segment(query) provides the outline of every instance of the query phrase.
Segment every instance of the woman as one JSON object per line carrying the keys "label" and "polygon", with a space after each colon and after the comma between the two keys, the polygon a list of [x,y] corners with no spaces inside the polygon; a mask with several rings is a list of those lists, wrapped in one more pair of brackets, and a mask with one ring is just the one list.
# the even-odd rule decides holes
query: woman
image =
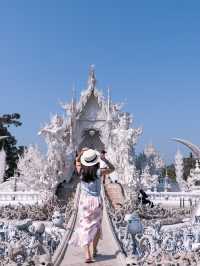
{"label": "woman", "polygon": [[[81,179],[81,191],[79,203],[79,222],[70,242],[70,243],[80,247],[83,247],[85,252],[85,262],[88,263],[94,262],[93,257],[95,257],[97,250],[97,245],[101,235],[102,230],[101,228],[103,209],[101,194],[101,177],[102,177],[114,171],[113,165],[106,159],[104,155],[100,155],[97,151],[90,149],[86,150],[82,150],[78,156],[76,160],[76,167]],[[100,160],[102,160],[107,164],[108,168],[106,169],[100,169]]]}

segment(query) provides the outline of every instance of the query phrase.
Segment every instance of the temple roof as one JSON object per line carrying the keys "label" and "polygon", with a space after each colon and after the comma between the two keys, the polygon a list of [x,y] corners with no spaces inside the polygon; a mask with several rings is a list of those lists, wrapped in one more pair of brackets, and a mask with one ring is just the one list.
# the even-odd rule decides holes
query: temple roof
{"label": "temple roof", "polygon": [[76,112],[77,110],[77,116],[79,117],[83,111],[87,104],[91,98],[95,99],[100,108],[105,107],[106,105],[106,101],[101,91],[96,88],[96,77],[94,69],[94,66],[91,66],[89,70],[88,86],[87,89],[81,92],[81,96],[79,102],[77,103],[77,107]]}
{"label": "temple roof", "polygon": [[153,155],[156,155],[157,153],[156,149],[152,143],[149,143],[149,144],[145,146],[144,153],[147,157],[149,157]]}

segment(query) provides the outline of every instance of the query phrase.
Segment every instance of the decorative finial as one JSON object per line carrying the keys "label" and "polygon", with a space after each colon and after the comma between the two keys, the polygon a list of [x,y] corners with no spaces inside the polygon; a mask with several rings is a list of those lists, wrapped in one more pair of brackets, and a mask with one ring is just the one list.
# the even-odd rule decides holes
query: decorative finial
{"label": "decorative finial", "polygon": [[74,112],[75,112],[76,106],[76,89],[75,84],[74,82],[72,89],[72,96],[71,107],[71,111]]}
{"label": "decorative finial", "polygon": [[168,170],[167,165],[165,170],[166,174],[166,177],[168,177]]}
{"label": "decorative finial", "polygon": [[95,69],[94,65],[90,65],[89,71],[88,86],[89,89],[94,90],[96,86],[96,82]]}
{"label": "decorative finial", "polygon": [[73,103],[76,102],[76,89],[75,82],[72,87],[72,101]]}
{"label": "decorative finial", "polygon": [[110,121],[110,87],[108,87],[107,92],[107,120]]}

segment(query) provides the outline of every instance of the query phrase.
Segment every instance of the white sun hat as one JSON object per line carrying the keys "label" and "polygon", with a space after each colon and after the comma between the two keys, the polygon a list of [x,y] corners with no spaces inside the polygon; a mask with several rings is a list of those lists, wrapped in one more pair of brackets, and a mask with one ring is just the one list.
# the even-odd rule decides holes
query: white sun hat
{"label": "white sun hat", "polygon": [[99,163],[100,159],[99,152],[96,152],[98,151],[91,149],[87,149],[89,150],[84,151],[80,159],[82,165],[87,166],[92,166],[98,163]]}

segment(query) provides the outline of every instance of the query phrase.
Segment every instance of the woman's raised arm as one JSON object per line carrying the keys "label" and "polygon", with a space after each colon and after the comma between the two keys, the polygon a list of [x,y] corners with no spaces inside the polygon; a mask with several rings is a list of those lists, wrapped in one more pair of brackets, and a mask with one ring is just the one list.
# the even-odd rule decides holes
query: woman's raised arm
{"label": "woman's raised arm", "polygon": [[86,147],[85,148],[81,148],[83,149],[81,150],[76,158],[76,169],[78,174],[80,174],[81,170],[81,164],[80,159],[84,152],[85,151],[89,149]]}
{"label": "woman's raised arm", "polygon": [[81,164],[80,160],[81,156],[83,153],[83,151],[81,151],[76,158],[76,169],[78,174],[80,174],[81,170]]}
{"label": "woman's raised arm", "polygon": [[101,160],[105,162],[108,167],[109,168],[101,169],[101,175],[103,176],[107,175],[111,173],[115,170],[115,168],[112,163],[103,156],[102,155]]}

